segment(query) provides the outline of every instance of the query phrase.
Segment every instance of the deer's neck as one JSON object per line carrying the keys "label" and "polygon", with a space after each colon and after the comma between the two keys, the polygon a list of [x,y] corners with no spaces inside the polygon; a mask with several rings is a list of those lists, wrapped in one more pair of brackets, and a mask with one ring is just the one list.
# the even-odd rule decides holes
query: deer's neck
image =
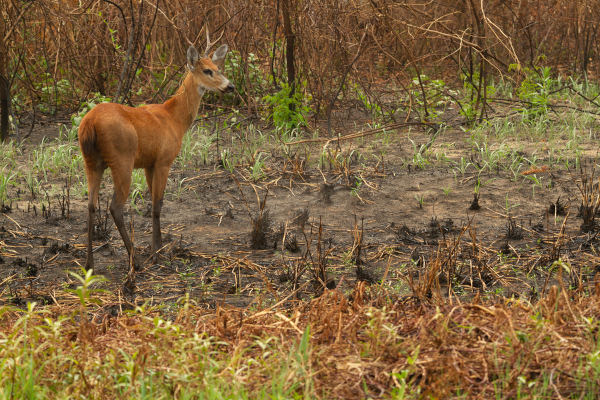
{"label": "deer's neck", "polygon": [[180,137],[182,137],[196,118],[203,94],[204,94],[205,90],[196,86],[193,82],[193,78],[189,72],[185,77],[183,83],[178,89],[175,95],[165,102],[165,106],[171,114],[173,118],[181,127]]}

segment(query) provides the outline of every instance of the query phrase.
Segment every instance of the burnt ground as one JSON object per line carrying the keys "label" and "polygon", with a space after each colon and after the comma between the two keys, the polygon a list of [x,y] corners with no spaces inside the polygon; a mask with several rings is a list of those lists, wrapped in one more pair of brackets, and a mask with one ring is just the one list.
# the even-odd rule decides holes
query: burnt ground
{"label": "burnt ground", "polygon": [[[121,290],[129,269],[123,244],[106,209],[111,194],[109,173],[105,174],[95,246],[96,273],[108,278],[102,285],[114,302],[163,304],[167,308],[187,293],[196,302],[213,306],[223,303],[243,307],[259,307],[283,301],[311,298],[320,294],[324,286],[349,291],[358,281],[389,286],[399,296],[416,296],[423,299],[438,295],[536,298],[555,282],[588,290],[598,265],[596,228],[583,233],[578,210],[581,203],[580,172],[552,160],[543,149],[561,145],[560,139],[547,146],[536,141],[503,141],[503,145],[516,150],[523,163],[516,175],[501,166],[476,171],[485,161],[474,151],[464,131],[444,130],[427,151],[427,162],[415,156],[415,149],[429,141],[430,134],[420,129],[400,129],[385,136],[371,135],[342,143],[339,154],[335,143],[328,144],[329,158],[319,170],[317,162],[324,143],[312,144],[309,150],[300,145],[291,147],[295,154],[287,157],[278,151],[271,152],[264,169],[266,177],[253,183],[246,164],[231,174],[215,162],[172,170],[162,211],[163,249],[156,265],[147,260],[151,234],[151,219],[146,202],[127,212],[126,221],[131,222],[140,270],[136,275],[133,294]],[[61,289],[75,287],[79,282],[66,271],[80,272],[85,260],[87,197],[71,188],[62,177],[53,177],[53,185],[63,189],[35,197],[27,192],[22,176],[9,190],[11,200],[0,215],[0,302],[21,305],[26,301],[55,302],[70,295]],[[26,170],[30,154],[43,140],[59,135],[56,122],[37,127],[25,143],[15,169]],[[581,146],[583,156],[594,157],[593,141]],[[460,164],[472,164],[462,173]]]}

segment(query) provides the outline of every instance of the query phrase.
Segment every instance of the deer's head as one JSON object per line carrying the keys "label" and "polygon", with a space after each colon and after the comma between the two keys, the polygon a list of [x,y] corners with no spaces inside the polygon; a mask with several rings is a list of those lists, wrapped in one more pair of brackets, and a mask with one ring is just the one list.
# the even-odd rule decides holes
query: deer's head
{"label": "deer's head", "polygon": [[209,56],[209,50],[216,41],[211,43],[209,37],[207,27],[207,46],[203,55],[201,58],[197,49],[192,45],[187,49],[187,65],[199,90],[208,90],[226,92],[230,92],[234,90],[234,85],[224,76],[222,72],[226,55],[229,47],[225,44],[222,45]]}

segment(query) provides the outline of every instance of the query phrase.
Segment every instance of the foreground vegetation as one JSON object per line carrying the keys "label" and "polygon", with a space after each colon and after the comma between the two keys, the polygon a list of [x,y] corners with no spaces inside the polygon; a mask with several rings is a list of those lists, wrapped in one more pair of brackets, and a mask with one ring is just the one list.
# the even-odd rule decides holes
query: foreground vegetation
{"label": "foreground vegetation", "polygon": [[140,306],[112,316],[103,294],[93,292],[97,277],[87,274],[73,292],[73,300],[45,307],[29,304],[26,309],[1,307],[0,389],[2,398],[57,399],[77,398],[178,399],[205,398],[357,398],[378,397],[400,399],[423,398],[550,398],[595,399],[600,393],[600,353],[598,309],[598,294],[584,297],[557,286],[536,304],[514,299],[474,300],[467,303],[451,298],[422,301],[415,297],[399,297],[377,285],[369,287],[359,283],[348,297],[335,290],[326,292],[318,298],[290,309],[277,305],[257,311],[222,308],[207,310],[194,304],[189,298],[182,298],[169,318],[165,318],[159,307]]}

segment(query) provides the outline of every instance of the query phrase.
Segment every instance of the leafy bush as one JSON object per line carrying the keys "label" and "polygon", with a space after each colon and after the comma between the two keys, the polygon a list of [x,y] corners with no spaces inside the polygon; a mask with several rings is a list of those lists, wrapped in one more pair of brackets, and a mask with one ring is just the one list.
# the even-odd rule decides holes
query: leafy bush
{"label": "leafy bush", "polygon": [[[422,119],[432,121],[438,120],[443,113],[446,105],[453,100],[447,95],[446,91],[456,94],[453,90],[448,89],[445,82],[441,79],[433,79],[424,74],[420,74],[420,80],[418,76],[413,78],[409,87],[410,94],[414,100],[415,107],[419,114],[423,115]],[[429,115],[425,117],[425,109],[427,109]]]}
{"label": "leafy bush", "polygon": [[40,82],[35,85],[40,94],[40,100],[37,106],[42,113],[55,114],[65,101],[66,98],[74,89],[69,81],[65,79],[60,79],[55,81],[51,74],[45,72],[40,78]]}
{"label": "leafy bush", "polygon": [[362,103],[366,110],[370,112],[374,120],[380,119],[381,117],[386,116],[383,111],[380,105],[376,102],[372,101],[370,96],[357,84],[353,84],[354,90],[360,102]]}
{"label": "leafy bush", "polygon": [[253,53],[249,53],[245,61],[239,51],[231,50],[228,54],[225,61],[224,74],[235,86],[237,91],[242,97],[246,97],[250,93],[259,94],[263,93],[263,89],[268,84],[259,67],[259,58]]}
{"label": "leafy bush", "polygon": [[[530,121],[535,120],[541,116],[545,116],[548,112],[550,96],[556,86],[556,80],[551,77],[551,68],[534,66],[533,69],[528,68],[524,68],[525,78],[521,83],[517,91],[518,98],[527,104],[517,109],[525,119]],[[509,70],[514,70],[519,69],[518,65],[511,64]]]}
{"label": "leafy bush", "polygon": [[[481,101],[478,102],[478,93],[479,89],[474,82],[480,82],[480,75],[478,71],[475,71],[470,77],[465,74],[461,74],[461,78],[463,83],[465,102],[461,104],[460,113],[463,116],[469,121],[473,122],[477,117]],[[485,89],[486,97],[492,97],[496,92],[496,88],[492,85],[486,85]],[[479,94],[483,97],[483,91]]]}
{"label": "leafy bush", "polygon": [[304,85],[298,86],[291,96],[291,88],[287,83],[283,83],[280,91],[272,95],[267,95],[262,98],[270,108],[268,118],[273,122],[275,126],[282,129],[286,132],[299,127],[307,125],[305,115],[313,110],[306,104],[311,99],[310,95],[304,95]]}
{"label": "leafy bush", "polygon": [[73,127],[78,128],[81,121],[85,114],[95,107],[97,104],[111,101],[111,97],[104,96],[99,93],[93,93],[92,98],[83,103],[80,108],[79,111],[71,116],[71,120]]}

